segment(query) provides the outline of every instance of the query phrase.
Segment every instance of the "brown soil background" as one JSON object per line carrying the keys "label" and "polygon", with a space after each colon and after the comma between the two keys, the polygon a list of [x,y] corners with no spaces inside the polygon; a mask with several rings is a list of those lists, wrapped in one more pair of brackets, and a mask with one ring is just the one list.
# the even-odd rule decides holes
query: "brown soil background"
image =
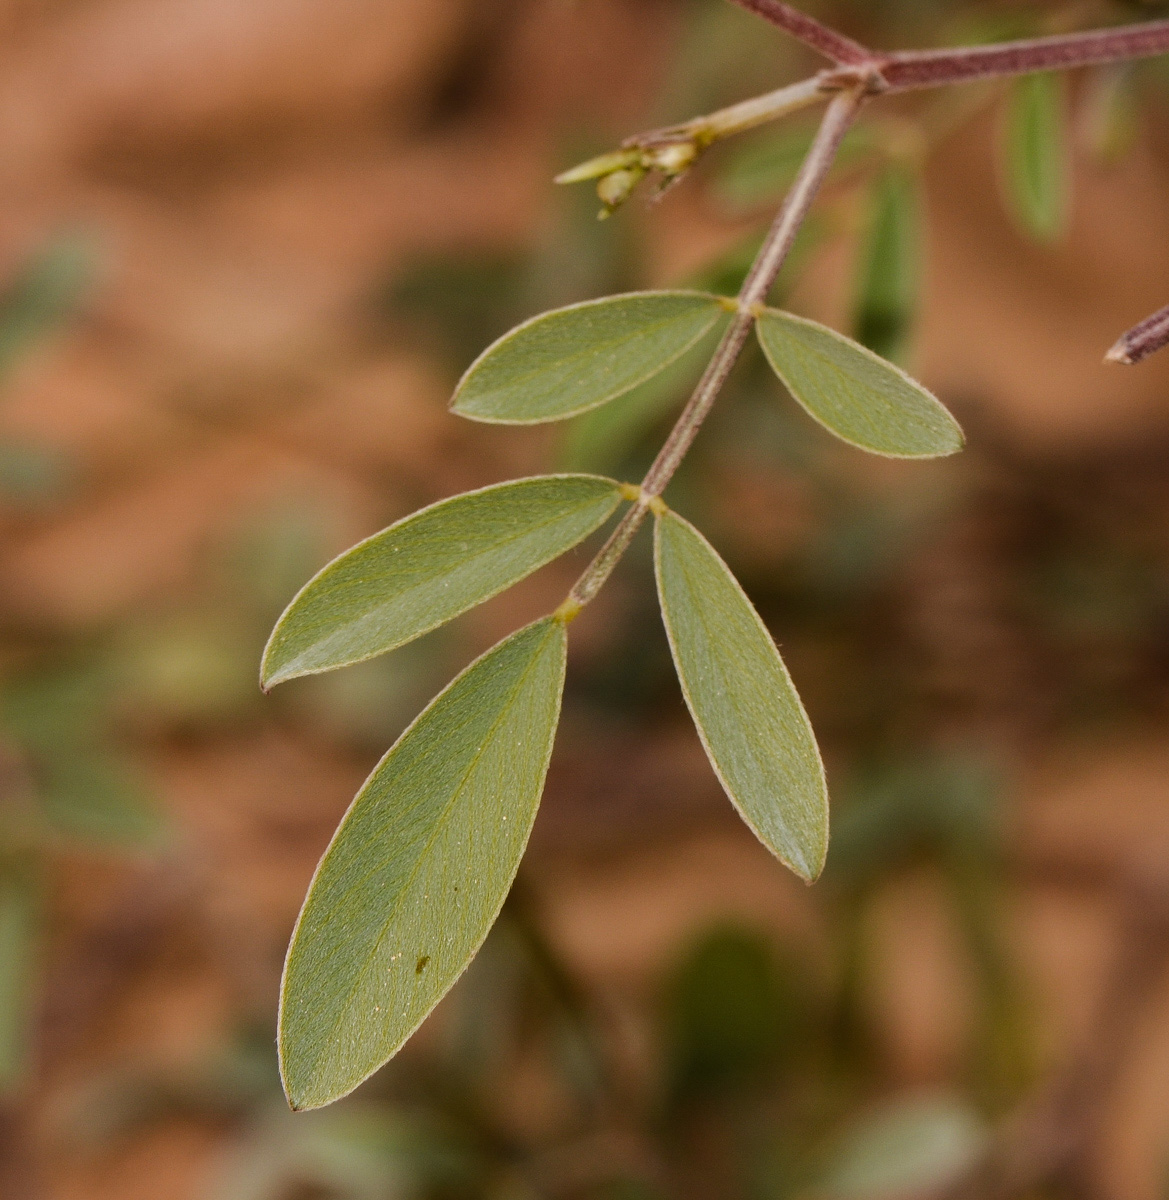
{"label": "brown soil background", "polygon": [[[205,628],[222,608],[215,557],[264,515],[293,508],[315,514],[326,556],[431,499],[549,466],[546,434],[482,431],[445,412],[449,375],[408,338],[370,337],[358,308],[377,285],[423,251],[526,246],[547,227],[567,133],[604,141],[656,121],[680,19],[673,5],[642,0],[252,0],[9,0],[0,12],[0,274],[7,275],[63,226],[95,230],[100,276],[80,318],[21,363],[0,404],[0,435],[62,451],[78,468],[69,497],[39,512],[0,514],[0,602],[9,625],[64,645],[116,631],[129,645],[176,620]],[[68,1132],[88,1087],[113,1073],[197,1064],[242,1020],[272,1021],[282,951],[316,858],[377,751],[253,696],[191,713],[194,669],[179,663],[173,712],[161,686],[124,716],[124,736],[178,832],[161,859],[67,850],[54,860],[51,941],[33,1084],[7,1151],[36,1195],[61,1200],[202,1198],[237,1134],[233,1125],[181,1115],[94,1150]],[[1169,273],[1169,140],[1154,120],[1120,167],[1077,170],[1074,229],[1056,249],[1036,249],[1015,234],[997,199],[990,118],[943,145],[929,166],[930,258],[915,370],[967,417],[972,441],[1091,490],[1083,463],[1142,461],[1151,480],[1169,447],[1169,356],[1129,372],[1100,365],[1119,331],[1165,302]],[[694,737],[680,722],[630,731],[568,719],[526,870],[559,948],[582,977],[635,1013],[677,947],[704,922],[730,914],[814,943],[816,903],[729,818]],[[1009,732],[1009,841],[1023,864],[1008,926],[1043,1028],[1043,1061],[1058,1062],[1084,1030],[1115,942],[1115,905],[1100,889],[1050,882],[1044,864],[1070,863],[1086,874],[1169,853],[1169,756],[1164,721],[1153,710],[1085,732]],[[885,892],[872,920],[881,967],[869,998],[892,1080],[908,1085],[949,1079],[968,1018],[966,969],[928,873],[910,872]],[[998,622],[967,530],[917,562],[905,604],[905,626],[932,654],[928,671],[981,698],[972,721],[1026,724],[1027,696],[1044,692]],[[1169,989],[1161,993],[1108,1120],[1101,1170],[1106,1196],[1154,1200],[1169,1131]],[[630,219],[647,239],[650,279],[671,284],[740,233],[697,181]],[[455,662],[557,601],[581,564],[574,556],[461,622]],[[796,291],[801,312],[844,320],[849,254],[833,244]],[[580,659],[600,655],[630,601],[619,586],[580,626]],[[1132,504],[1132,521],[1169,529],[1169,491],[1150,483]],[[225,657],[250,676],[262,642],[227,632]],[[515,1121],[542,1102],[516,1081]],[[784,504],[785,492],[765,488],[742,502]],[[782,515],[758,520],[782,539]]]}

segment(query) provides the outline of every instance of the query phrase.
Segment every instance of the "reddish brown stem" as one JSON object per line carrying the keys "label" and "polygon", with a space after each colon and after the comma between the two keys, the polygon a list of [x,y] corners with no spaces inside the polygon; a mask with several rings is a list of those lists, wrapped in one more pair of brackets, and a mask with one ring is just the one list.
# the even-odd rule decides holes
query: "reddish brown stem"
{"label": "reddish brown stem", "polygon": [[740,6],[762,17],[813,48],[839,65],[867,65],[872,63],[876,56],[871,50],[780,0],[733,0]]}
{"label": "reddish brown stem", "polygon": [[870,65],[877,68],[889,91],[899,91],[952,84],[970,80],[1125,61],[1169,53],[1169,21],[1162,20],[1109,29],[974,47],[946,50],[901,52],[877,57]]}
{"label": "reddish brown stem", "polygon": [[1134,365],[1169,344],[1169,305],[1151,316],[1124,334],[1106,355],[1106,361],[1129,365]]}

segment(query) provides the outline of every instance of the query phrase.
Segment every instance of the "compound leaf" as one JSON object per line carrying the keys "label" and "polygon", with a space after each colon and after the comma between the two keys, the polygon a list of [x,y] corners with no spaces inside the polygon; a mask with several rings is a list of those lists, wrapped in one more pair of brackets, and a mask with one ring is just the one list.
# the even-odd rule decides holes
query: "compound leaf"
{"label": "compound leaf", "polygon": [[454,412],[479,421],[514,424],[535,423],[571,417],[618,397],[659,372],[691,347],[726,313],[725,301],[714,295],[689,290],[630,293],[581,303],[537,316],[514,329],[483,352],[462,377],[451,404]]}
{"label": "compound leaf", "polygon": [[935,397],[904,372],[857,343],[820,324],[773,309],[763,309],[755,325],[767,359],[795,399],[819,422],[846,442],[871,452],[892,457],[921,458],[952,454],[963,447],[963,434],[955,419]]}
{"label": "compound leaf", "polygon": [[684,695],[714,769],[732,802],[761,841],[782,861],[805,880],[814,880],[822,869],[828,845],[828,800],[824,771],[809,720],[770,634],[729,569],[702,535],[678,515],[669,512],[656,521],[655,564],[663,618]]}
{"label": "compound leaf", "polygon": [[394,1054],[464,971],[494,923],[515,875],[539,804],[559,713],[566,656],[565,625],[547,617],[508,637],[466,669],[426,708],[381,761],[354,800],[317,869],[291,941],[282,984],[279,1044],[283,1085],[294,1109],[320,1107],[348,1093]]}
{"label": "compound leaf", "polygon": [[1070,205],[1071,175],[1066,120],[1066,93],[1064,80],[1051,72],[1022,77],[1013,85],[1006,123],[1004,153],[1004,180],[1011,209],[1024,230],[1037,240],[1049,242],[1058,239],[1066,229]]}
{"label": "compound leaf", "polygon": [[277,623],[264,652],[260,680],[266,688],[289,679],[362,661],[404,644],[504,590],[581,541],[610,516],[622,498],[618,483],[589,474],[538,477],[496,485],[433,504],[362,542],[326,566],[295,597]]}

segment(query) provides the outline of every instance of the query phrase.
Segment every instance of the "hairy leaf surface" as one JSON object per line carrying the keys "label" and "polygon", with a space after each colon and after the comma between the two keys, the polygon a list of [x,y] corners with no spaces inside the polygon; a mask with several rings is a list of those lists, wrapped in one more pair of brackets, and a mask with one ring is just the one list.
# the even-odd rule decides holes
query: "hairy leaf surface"
{"label": "hairy leaf surface", "polygon": [[659,372],[701,338],[725,314],[724,302],[717,296],[691,291],[638,292],[585,302],[546,313],[525,322],[490,346],[469,368],[457,387],[451,406],[456,413],[479,421],[515,424],[536,423],[574,416],[616,398]]}
{"label": "hairy leaf surface", "polygon": [[501,484],[445,500],[422,510],[362,542],[326,566],[295,597],[275,627],[264,654],[260,677],[264,686],[362,661],[408,642],[504,590],[581,541],[611,515],[621,499],[618,483],[588,474],[539,477]]}
{"label": "hairy leaf surface", "polygon": [[279,1042],[282,1076],[288,1098],[296,1109],[322,1106],[348,1093],[394,1054],[464,971],[494,923],[515,875],[536,814],[558,719],[565,664],[565,626],[547,617],[510,636],[471,665],[432,702],[381,761],[354,800],[318,868],[292,938],[282,988]]}
{"label": "hairy leaf surface", "polygon": [[714,769],[732,802],[761,841],[804,880],[816,879],[822,869],[828,845],[828,800],[824,771],[809,720],[770,634],[729,569],[702,535],[678,515],[669,512],[656,521],[655,564],[663,617],[685,698]]}
{"label": "hairy leaf surface", "polygon": [[854,341],[818,323],[773,309],[764,309],[756,322],[757,333],[768,361],[796,400],[818,421],[843,440],[855,446],[885,456],[915,458],[949,455],[963,448],[962,430],[947,409],[930,393],[907,374]]}

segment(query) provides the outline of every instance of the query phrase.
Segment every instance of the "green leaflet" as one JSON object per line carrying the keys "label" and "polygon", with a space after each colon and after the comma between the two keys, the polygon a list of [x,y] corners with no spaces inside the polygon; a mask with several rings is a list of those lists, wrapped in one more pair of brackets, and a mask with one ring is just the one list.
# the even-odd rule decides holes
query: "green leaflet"
{"label": "green leaflet", "polygon": [[875,181],[871,202],[872,212],[867,237],[862,249],[855,314],[856,336],[860,343],[884,358],[897,361],[903,356],[916,310],[920,270],[921,210],[917,180],[914,174],[900,167],[891,167]]}
{"label": "green leaflet", "polygon": [[934,457],[952,454],[963,447],[963,433],[955,420],[940,402],[905,373],[857,343],[820,324],[773,309],[763,309],[756,323],[757,334],[769,362],[793,396],[813,417],[847,443],[875,453],[895,457]]}
{"label": "green leaflet", "polygon": [[620,401],[590,411],[567,424],[559,464],[563,469],[584,471],[617,470],[646,434],[672,406],[680,406],[695,383],[711,353],[716,332],[725,326],[721,319],[702,339],[662,371],[623,396]]}
{"label": "green leaflet", "polygon": [[494,923],[513,880],[538,807],[558,719],[566,656],[565,628],[556,618],[544,618],[504,640],[464,671],[422,713],[381,761],[356,797],[317,869],[290,944],[282,986],[279,1043],[284,1088],[294,1109],[319,1107],[341,1097],[388,1061],[464,971]]}
{"label": "green leaflet", "polygon": [[364,541],[330,563],[303,587],[278,621],[263,655],[260,680],[265,689],[285,680],[366,660],[412,640],[498,593],[577,544],[610,516],[622,498],[618,483],[588,474],[539,477],[496,485],[439,502],[412,515]]}
{"label": "green leaflet", "polygon": [[655,564],[663,617],[683,692],[708,755],[727,794],[754,833],[783,862],[808,882],[816,878],[823,868],[828,842],[828,796],[823,768],[809,720],[772,639],[746,595],[719,556],[701,534],[676,514],[668,513],[656,520]]}
{"label": "green leaflet", "polygon": [[656,374],[698,341],[725,312],[725,301],[714,295],[689,291],[638,292],[585,302],[543,314],[518,326],[483,352],[465,373],[450,405],[455,413],[480,421],[513,424],[535,423],[574,416],[616,398]]}
{"label": "green leaflet", "polygon": [[1071,173],[1067,135],[1065,127],[1066,87],[1064,79],[1056,74],[1046,73],[1022,77],[1014,83],[1007,115],[1003,151],[1003,172],[1005,188],[1011,210],[1024,230],[1038,240],[1050,242],[1058,239],[1066,230],[1070,207]]}

